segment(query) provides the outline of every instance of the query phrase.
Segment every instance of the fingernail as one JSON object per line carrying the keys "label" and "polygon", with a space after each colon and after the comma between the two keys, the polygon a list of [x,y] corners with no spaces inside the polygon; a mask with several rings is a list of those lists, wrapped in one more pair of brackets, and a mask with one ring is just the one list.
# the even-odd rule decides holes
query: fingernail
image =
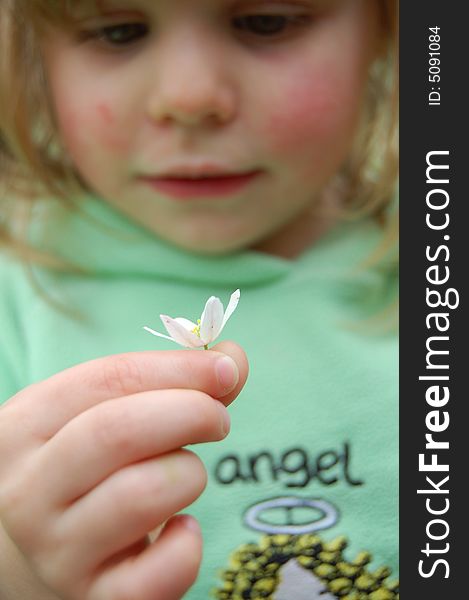
{"label": "fingernail", "polygon": [[238,368],[234,360],[230,356],[225,356],[216,360],[215,368],[218,381],[224,395],[228,394],[237,385],[239,378],[239,373]]}
{"label": "fingernail", "polygon": [[199,534],[201,533],[201,529],[199,524],[197,520],[193,517],[190,515],[182,515],[183,519],[182,520],[182,524],[188,529]]}

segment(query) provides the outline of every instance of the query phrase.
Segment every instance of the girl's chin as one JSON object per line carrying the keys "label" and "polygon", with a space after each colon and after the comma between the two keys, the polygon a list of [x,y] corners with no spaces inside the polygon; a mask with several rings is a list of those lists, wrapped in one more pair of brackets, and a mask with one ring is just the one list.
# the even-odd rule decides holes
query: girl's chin
{"label": "girl's chin", "polygon": [[256,244],[259,241],[257,237],[252,238],[245,235],[219,235],[214,236],[213,231],[209,233],[196,235],[161,235],[160,238],[184,250],[198,254],[213,256],[227,254],[248,249]]}
{"label": "girl's chin", "polygon": [[218,256],[232,253],[248,249],[253,244],[247,243],[242,243],[238,240],[234,241],[231,243],[227,242],[204,240],[204,243],[195,242],[191,243],[186,240],[183,241],[179,240],[166,240],[174,245],[184,250],[197,254],[209,256]]}

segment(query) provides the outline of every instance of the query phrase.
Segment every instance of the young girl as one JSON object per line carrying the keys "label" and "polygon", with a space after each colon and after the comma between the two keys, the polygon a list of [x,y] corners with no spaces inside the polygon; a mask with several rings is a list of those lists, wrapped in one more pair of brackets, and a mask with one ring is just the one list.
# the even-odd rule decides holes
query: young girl
{"label": "young girl", "polygon": [[[3,0],[0,4],[0,237],[4,248],[0,264],[0,570],[1,600],[145,600],[269,598],[273,600],[397,599],[397,347],[395,331],[385,327],[385,313],[395,300],[396,83],[394,79],[397,4],[392,0]],[[144,326],[163,332],[158,314],[196,318],[210,295],[225,303],[239,287],[241,301],[222,334],[237,339],[204,349],[177,349],[173,342],[149,335]]]}

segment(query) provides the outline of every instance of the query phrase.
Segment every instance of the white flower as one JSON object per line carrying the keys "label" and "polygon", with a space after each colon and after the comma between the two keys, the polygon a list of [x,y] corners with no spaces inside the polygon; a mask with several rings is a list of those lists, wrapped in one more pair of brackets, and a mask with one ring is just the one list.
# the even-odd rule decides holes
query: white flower
{"label": "white flower", "polygon": [[196,324],[185,318],[172,318],[166,315],[159,315],[169,335],[165,335],[145,326],[144,329],[150,333],[156,336],[171,340],[183,346],[190,348],[199,348],[203,347],[208,350],[208,344],[212,342],[219,336],[228,320],[236,308],[240,297],[240,290],[238,289],[231,296],[229,303],[225,312],[222,303],[218,297],[211,296],[207,301],[201,317]]}

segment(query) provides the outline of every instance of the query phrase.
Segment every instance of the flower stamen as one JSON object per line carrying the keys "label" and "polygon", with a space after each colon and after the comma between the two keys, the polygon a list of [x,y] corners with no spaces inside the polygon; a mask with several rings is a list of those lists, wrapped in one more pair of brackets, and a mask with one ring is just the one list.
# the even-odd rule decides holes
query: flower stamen
{"label": "flower stamen", "polygon": [[199,319],[198,318],[196,327],[192,330],[192,333],[196,334],[200,339],[200,333],[201,319]]}

